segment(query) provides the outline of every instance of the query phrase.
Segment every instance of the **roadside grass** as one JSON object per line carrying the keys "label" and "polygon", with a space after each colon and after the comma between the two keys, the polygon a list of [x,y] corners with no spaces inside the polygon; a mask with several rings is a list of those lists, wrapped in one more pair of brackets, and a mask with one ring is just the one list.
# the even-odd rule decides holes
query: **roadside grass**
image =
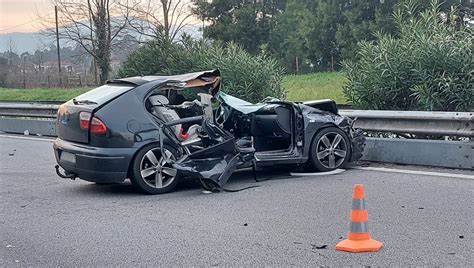
{"label": "roadside grass", "polygon": [[290,101],[302,101],[324,99],[333,99],[339,104],[346,104],[347,100],[344,95],[342,89],[343,86],[346,81],[346,78],[344,74],[340,72],[319,72],[317,73],[299,75],[288,75],[283,78],[283,86],[287,92],[287,95],[286,99]]}
{"label": "roadside grass", "polygon": [[71,99],[85,92],[90,90],[92,88],[42,88],[20,89],[0,88],[0,100],[7,100],[30,101],[66,101]]}
{"label": "roadside grass", "polygon": [[[340,72],[321,72],[301,75],[288,75],[283,78],[283,86],[287,92],[286,100],[293,101],[302,101],[322,99],[333,99],[339,104],[347,104],[347,99],[343,96],[342,87],[346,80],[344,74]],[[39,101],[67,101],[91,89],[92,88],[44,88],[18,89],[0,88],[0,100]]]}

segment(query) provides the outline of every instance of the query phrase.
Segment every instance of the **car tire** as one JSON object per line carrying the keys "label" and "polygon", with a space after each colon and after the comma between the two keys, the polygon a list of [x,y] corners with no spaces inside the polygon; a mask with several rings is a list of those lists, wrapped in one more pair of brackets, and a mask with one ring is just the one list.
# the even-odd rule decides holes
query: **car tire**
{"label": "car tire", "polygon": [[173,190],[178,183],[179,177],[179,172],[171,166],[171,164],[165,159],[176,159],[178,155],[175,149],[164,144],[163,151],[167,158],[162,156],[160,146],[156,144],[152,144],[144,147],[137,153],[133,161],[132,169],[130,173],[130,179],[133,185],[142,192],[148,194],[160,194],[167,193]]}
{"label": "car tire", "polygon": [[321,129],[319,132],[317,132],[312,141],[310,148],[308,164],[314,170],[326,172],[329,171],[344,167],[349,161],[351,154],[351,147],[348,135],[342,130],[336,127],[329,127]]}

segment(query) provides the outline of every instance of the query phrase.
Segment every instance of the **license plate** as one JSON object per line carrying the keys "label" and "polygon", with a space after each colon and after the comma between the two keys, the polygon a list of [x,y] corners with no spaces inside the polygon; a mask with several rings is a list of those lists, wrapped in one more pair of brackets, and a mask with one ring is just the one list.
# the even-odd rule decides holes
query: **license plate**
{"label": "license plate", "polygon": [[66,152],[62,151],[64,152],[62,152],[60,157],[62,161],[73,163],[76,163],[76,156],[74,154]]}

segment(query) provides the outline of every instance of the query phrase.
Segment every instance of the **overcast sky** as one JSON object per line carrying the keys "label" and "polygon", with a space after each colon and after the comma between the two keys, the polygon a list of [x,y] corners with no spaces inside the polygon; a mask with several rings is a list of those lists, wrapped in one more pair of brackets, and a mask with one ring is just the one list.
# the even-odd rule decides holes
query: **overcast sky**
{"label": "overcast sky", "polygon": [[51,20],[54,16],[54,10],[51,6],[49,0],[0,0],[0,34],[12,32],[34,32],[41,29],[41,21],[38,17],[38,13],[45,17],[49,17]]}

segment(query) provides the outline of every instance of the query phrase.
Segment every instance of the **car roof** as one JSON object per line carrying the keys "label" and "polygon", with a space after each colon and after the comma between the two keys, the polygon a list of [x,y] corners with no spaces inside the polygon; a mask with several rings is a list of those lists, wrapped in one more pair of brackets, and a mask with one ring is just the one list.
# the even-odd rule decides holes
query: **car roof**
{"label": "car roof", "polygon": [[162,76],[139,76],[123,78],[108,80],[106,84],[115,83],[123,83],[132,84],[138,86],[145,84],[149,82],[161,80],[164,82],[168,81],[183,82],[187,82],[196,79],[207,77],[220,77],[220,70],[210,70],[208,71],[204,71],[182,74],[178,75]]}

